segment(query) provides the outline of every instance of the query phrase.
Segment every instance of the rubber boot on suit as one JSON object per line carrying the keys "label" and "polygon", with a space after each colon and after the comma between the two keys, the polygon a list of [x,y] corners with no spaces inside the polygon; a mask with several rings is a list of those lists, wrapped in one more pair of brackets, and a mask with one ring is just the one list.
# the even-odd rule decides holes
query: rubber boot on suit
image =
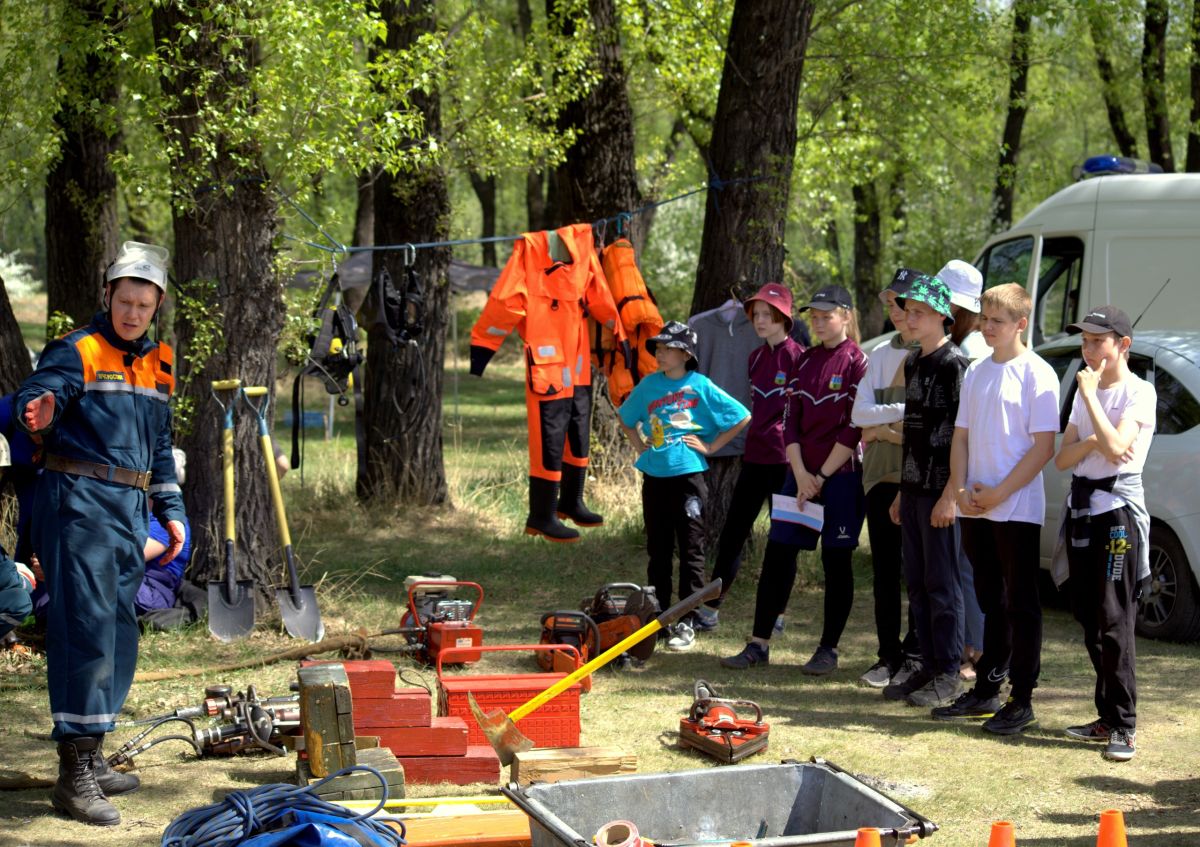
{"label": "rubber boot on suit", "polygon": [[560,518],[569,519],[580,527],[596,527],[603,525],[603,517],[587,508],[583,501],[583,494],[588,468],[564,463],[558,499],[557,513]]}
{"label": "rubber boot on suit", "polygon": [[557,516],[558,482],[538,477],[529,477],[529,511],[525,531],[529,535],[540,535],[551,541],[563,543],[578,541],[580,537],[579,532],[561,523]]}
{"label": "rubber boot on suit", "polygon": [[99,754],[99,739],[94,736],[77,736],[60,741],[57,746],[59,761],[58,779],[52,791],[51,800],[54,808],[80,822],[101,826],[111,826],[120,823],[120,813],[106,798],[96,779],[95,761]]}

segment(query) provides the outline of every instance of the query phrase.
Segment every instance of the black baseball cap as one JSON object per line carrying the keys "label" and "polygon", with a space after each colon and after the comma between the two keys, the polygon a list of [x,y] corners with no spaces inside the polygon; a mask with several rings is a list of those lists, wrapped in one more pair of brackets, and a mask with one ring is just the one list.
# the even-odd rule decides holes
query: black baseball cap
{"label": "black baseball cap", "polygon": [[843,287],[838,285],[830,285],[822,288],[815,293],[808,304],[798,309],[800,313],[812,308],[829,311],[839,307],[849,309],[854,308],[850,293]]}
{"label": "black baseball cap", "polygon": [[891,282],[879,295],[880,300],[886,302],[886,293],[891,292],[898,298],[906,297],[914,281],[927,275],[921,271],[908,268],[899,268],[895,273]]}
{"label": "black baseball cap", "polygon": [[1105,305],[1091,308],[1083,318],[1075,323],[1068,326],[1065,330],[1070,334],[1078,334],[1083,332],[1098,333],[1114,332],[1120,337],[1133,337],[1133,331],[1131,321],[1125,312],[1113,305]]}

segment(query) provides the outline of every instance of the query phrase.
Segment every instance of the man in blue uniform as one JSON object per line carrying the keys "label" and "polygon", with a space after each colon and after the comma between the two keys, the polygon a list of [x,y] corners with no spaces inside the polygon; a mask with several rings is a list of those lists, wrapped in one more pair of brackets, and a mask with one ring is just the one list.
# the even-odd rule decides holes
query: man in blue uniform
{"label": "man in blue uniform", "polygon": [[134,675],[139,631],[133,603],[144,572],[143,548],[147,534],[147,496],[153,496],[155,514],[172,539],[161,563],[172,560],[184,541],[184,510],[171,449],[171,413],[168,403],[174,387],[173,356],[169,346],[149,340],[146,333],[166,293],[166,249],[127,241],[106,273],[104,310],[90,324],[46,345],[35,372],[19,388],[14,404],[21,426],[41,442],[45,470],[36,486],[31,536],[48,584],[46,653],[53,736],[58,745],[59,776],[51,798],[55,808],[86,824],[116,825],[121,816],[106,798],[138,788],[138,778],[111,770],[105,763],[101,745],[124,702]]}

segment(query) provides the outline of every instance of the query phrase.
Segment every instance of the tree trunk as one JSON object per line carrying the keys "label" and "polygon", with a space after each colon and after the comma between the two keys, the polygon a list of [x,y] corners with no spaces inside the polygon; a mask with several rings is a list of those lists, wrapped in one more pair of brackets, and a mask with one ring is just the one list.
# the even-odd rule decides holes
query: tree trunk
{"label": "tree trunk", "polygon": [[[579,135],[567,153],[565,161],[557,170],[557,223],[589,222],[635,209],[641,205],[642,197],[636,178],[633,120],[620,48],[618,25],[614,0],[587,0],[594,33],[593,62],[600,79],[586,96],[569,104],[560,115],[560,129],[574,129]],[[630,238],[640,251],[640,225],[636,219],[631,222]],[[556,0],[548,0],[548,5],[554,7]]]}
{"label": "tree trunk", "polygon": [[737,0],[733,11],[710,147],[712,169],[719,180],[755,179],[708,192],[692,313],[714,308],[727,299],[731,284],[746,292],[766,282],[781,280],[785,248],[784,235],[797,132],[796,119],[801,76],[814,6],[813,0]]}
{"label": "tree trunk", "polygon": [[[46,177],[45,196],[47,316],[59,311],[69,316],[77,327],[88,323],[101,306],[103,274],[117,252],[117,181],[108,159],[122,144],[118,128],[106,125],[102,113],[117,106],[119,86],[111,52],[90,49],[73,59],[60,55],[57,78],[66,92],[54,121],[61,138],[58,158]],[[105,31],[117,24],[117,11],[114,4],[102,0],[70,0],[66,13],[97,48],[103,43]]]}
{"label": "tree trunk", "polygon": [[1175,171],[1169,125],[1169,116],[1165,81],[1166,63],[1166,35],[1169,18],[1168,0],[1146,0],[1143,47],[1141,60],[1145,119],[1150,159],[1168,173]]}
{"label": "tree trunk", "polygon": [[869,338],[879,334],[882,329],[883,317],[882,305],[877,295],[881,288],[879,283],[882,246],[880,205],[876,185],[872,180],[863,184],[854,184],[851,189],[854,200],[854,249],[853,294],[857,308],[862,338]]}
{"label": "tree trunk", "polygon": [[1094,48],[1098,74],[1101,82],[1101,90],[1111,130],[1121,155],[1129,157],[1137,157],[1137,140],[1129,129],[1120,99],[1117,75],[1105,46],[1105,27],[1108,19],[1098,14],[1089,15],[1089,26]]}
{"label": "tree trunk", "polygon": [[14,315],[2,277],[0,279],[0,395],[7,395],[13,392],[32,371],[29,355],[21,331],[20,326]]}
{"label": "tree trunk", "polygon": [[992,230],[998,232],[1008,229],[1012,222],[1017,163],[1020,150],[1022,130],[1027,110],[1026,104],[1033,10],[1031,0],[1016,0],[1013,6],[1014,17],[1009,69],[1010,83],[1007,115],[1003,133],[993,195],[993,209]]}
{"label": "tree trunk", "polygon": [[[473,171],[469,175],[472,187],[480,204],[482,221],[480,232],[480,238],[493,238],[496,234],[497,186],[496,176],[492,175],[485,177]],[[482,264],[489,267],[498,267],[496,246],[495,242],[486,242],[481,245],[482,249]]]}
{"label": "tree trunk", "polygon": [[374,244],[375,216],[374,187],[376,180],[375,176],[368,171],[362,171],[356,179],[357,193],[357,199],[353,241],[354,246],[369,246]]}
{"label": "tree trunk", "polygon": [[1194,0],[1193,6],[1190,66],[1190,93],[1191,97],[1190,120],[1187,147],[1186,170],[1190,172],[1200,172],[1200,0]]}
{"label": "tree trunk", "polygon": [[[366,433],[366,457],[357,474],[357,495],[362,501],[424,505],[442,504],[449,500],[443,457],[442,408],[443,364],[449,302],[448,270],[450,257],[449,248],[419,250],[414,266],[422,282],[425,307],[425,328],[415,343],[392,348],[381,326],[369,327],[368,357],[364,385],[364,414]],[[433,164],[392,175],[385,172],[375,184],[375,244],[389,244],[439,241],[447,239],[450,214],[448,189],[441,165]],[[434,0],[389,1],[379,5],[387,27],[386,49],[400,52],[411,48],[422,35],[436,31]],[[412,103],[423,112],[425,131],[433,138],[441,132],[439,95],[414,90]],[[381,251],[374,253],[374,274],[386,270],[398,287],[407,282],[403,252]],[[374,313],[374,291],[367,302],[367,313]]]}
{"label": "tree trunk", "polygon": [[[250,176],[263,170],[259,149],[249,146],[233,149],[219,143],[215,157],[192,141],[204,137],[203,114],[208,110],[224,112],[235,93],[250,83],[227,64],[220,47],[230,39],[197,12],[173,3],[153,9],[154,39],[181,52],[176,75],[159,79],[164,94],[181,105],[163,127],[182,138],[180,160],[171,163],[171,173],[184,174],[200,167],[213,186],[230,190],[193,191],[190,185],[175,186],[186,199],[173,210],[175,249],[173,267],[180,303],[177,313],[177,442],[190,455],[184,497],[195,540],[189,578],[201,584],[222,574],[221,413],[211,395],[211,380],[238,377],[246,386],[267,386],[274,394],[276,349],[285,314],[281,284],[275,273],[276,201],[264,182]],[[283,584],[283,560],[255,420],[242,403],[236,413],[235,459],[239,574],[255,581],[263,608],[274,608],[273,585]],[[203,99],[195,97],[198,67],[227,69],[220,84],[209,86]],[[197,30],[200,38],[178,39],[180,27]],[[258,50],[254,42],[241,42],[252,59]]]}

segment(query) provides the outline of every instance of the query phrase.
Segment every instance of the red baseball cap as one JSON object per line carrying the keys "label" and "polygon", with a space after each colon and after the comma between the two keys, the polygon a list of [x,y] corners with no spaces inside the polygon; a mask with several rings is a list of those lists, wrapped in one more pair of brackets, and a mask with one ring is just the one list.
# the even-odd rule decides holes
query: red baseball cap
{"label": "red baseball cap", "polygon": [[771,306],[781,313],[784,319],[786,331],[790,333],[793,325],[793,298],[789,289],[780,283],[770,282],[763,285],[756,294],[746,300],[744,306],[749,317],[753,301],[761,301]]}

